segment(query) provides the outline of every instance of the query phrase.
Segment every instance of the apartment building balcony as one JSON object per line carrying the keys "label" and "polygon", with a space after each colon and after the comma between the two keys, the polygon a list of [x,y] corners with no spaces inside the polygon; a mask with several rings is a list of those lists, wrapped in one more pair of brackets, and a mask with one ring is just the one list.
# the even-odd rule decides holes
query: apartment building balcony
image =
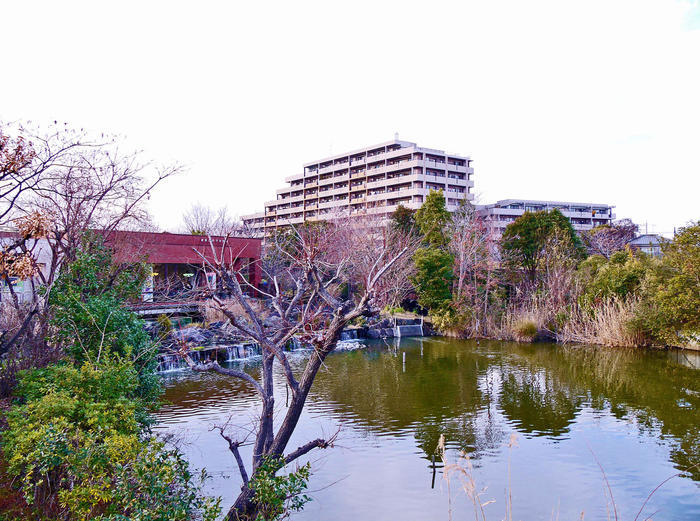
{"label": "apartment building balcony", "polygon": [[366,171],[367,175],[372,175],[384,172],[386,171],[386,164],[382,163],[378,164],[368,164],[367,167]]}
{"label": "apartment building balcony", "polygon": [[284,199],[283,201],[286,203],[293,203],[303,201],[304,197],[303,194],[301,195],[294,196]]}
{"label": "apartment building balcony", "polygon": [[352,179],[363,178],[367,176],[367,173],[364,171],[360,172],[358,172],[356,173],[350,174],[350,179]]}
{"label": "apartment building balcony", "polygon": [[319,185],[322,185],[331,183],[335,183],[344,181],[348,181],[351,177],[347,174],[342,174],[344,175],[335,176],[335,175],[326,179],[322,180],[319,181]]}
{"label": "apartment building balcony", "polygon": [[332,200],[334,201],[329,201],[320,203],[316,206],[320,209],[332,208],[338,206],[338,201]]}
{"label": "apartment building balcony", "polygon": [[306,174],[302,173],[301,174],[297,174],[285,177],[284,180],[285,182],[290,183],[297,181],[303,180]]}
{"label": "apartment building balcony", "polygon": [[348,188],[346,185],[345,187],[335,188],[322,192],[324,197],[325,196],[344,194],[348,193]]}
{"label": "apartment building balcony", "polygon": [[311,188],[318,186],[318,182],[316,181],[312,181],[304,184],[304,188],[306,189]]}
{"label": "apartment building balcony", "polygon": [[386,192],[380,192],[382,193],[369,194],[365,197],[368,202],[373,201],[380,201],[385,200],[387,196]]}
{"label": "apartment building balcony", "polygon": [[350,192],[362,190],[362,191],[366,190],[366,184],[364,183],[360,183],[362,184],[355,185],[350,187]]}
{"label": "apartment building balcony", "polygon": [[404,159],[399,161],[393,162],[387,162],[386,168],[390,171],[421,166],[419,163],[419,160],[411,159]]}

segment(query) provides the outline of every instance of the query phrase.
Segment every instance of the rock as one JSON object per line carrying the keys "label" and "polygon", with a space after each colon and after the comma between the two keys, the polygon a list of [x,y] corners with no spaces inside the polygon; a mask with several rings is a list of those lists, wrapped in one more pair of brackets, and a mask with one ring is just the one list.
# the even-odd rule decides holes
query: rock
{"label": "rock", "polygon": [[173,338],[179,341],[199,344],[203,344],[210,340],[213,335],[212,333],[204,329],[197,327],[187,327],[182,329],[173,331],[171,334]]}

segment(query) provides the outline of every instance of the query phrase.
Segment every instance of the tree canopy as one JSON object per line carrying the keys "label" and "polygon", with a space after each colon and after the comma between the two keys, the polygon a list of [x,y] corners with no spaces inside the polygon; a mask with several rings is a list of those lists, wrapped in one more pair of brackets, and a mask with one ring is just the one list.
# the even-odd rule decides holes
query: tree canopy
{"label": "tree canopy", "polygon": [[565,245],[569,256],[576,259],[581,259],[585,257],[585,250],[581,241],[567,218],[559,210],[555,209],[550,211],[526,212],[507,226],[502,236],[501,245],[505,263],[513,268],[525,270],[531,281],[535,280],[537,272],[541,267],[543,260],[546,255],[548,243],[554,240]]}

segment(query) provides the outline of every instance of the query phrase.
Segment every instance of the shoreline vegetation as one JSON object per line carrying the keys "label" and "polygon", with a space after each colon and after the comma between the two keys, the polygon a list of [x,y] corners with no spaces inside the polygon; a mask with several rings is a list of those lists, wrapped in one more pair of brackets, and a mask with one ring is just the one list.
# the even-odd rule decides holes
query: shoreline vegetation
{"label": "shoreline vegetation", "polygon": [[400,207],[393,216],[394,224],[421,236],[422,246],[414,257],[416,271],[412,279],[418,303],[427,311],[436,330],[445,335],[464,338],[488,338],[526,342],[545,340],[563,344],[584,343],[615,347],[675,347],[698,350],[700,346],[700,220],[681,228],[673,239],[662,246],[662,257],[653,257],[626,245],[630,238],[630,223],[600,226],[578,236],[567,219],[558,211],[526,213],[509,224],[499,240],[488,225],[468,202],[452,215],[446,209],[442,192],[431,192],[423,206],[415,213]]}

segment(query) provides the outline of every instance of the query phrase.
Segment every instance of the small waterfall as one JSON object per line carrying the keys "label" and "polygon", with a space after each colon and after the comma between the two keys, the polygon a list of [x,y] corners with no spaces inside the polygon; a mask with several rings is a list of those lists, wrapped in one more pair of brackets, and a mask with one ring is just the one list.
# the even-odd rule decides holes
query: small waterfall
{"label": "small waterfall", "polygon": [[[191,359],[196,363],[204,361],[211,361],[216,359],[219,363],[234,362],[253,358],[261,355],[261,350],[260,346],[257,342],[250,341],[229,345],[221,345],[209,347],[205,349],[192,350],[188,353]],[[157,372],[168,372],[187,368],[187,364],[179,355],[173,354],[159,354]],[[291,351],[304,349],[304,347],[298,338],[292,337],[285,347],[286,350]],[[357,338],[355,330],[351,332],[355,334],[354,338]]]}
{"label": "small waterfall", "polygon": [[293,337],[286,343],[288,344],[284,347],[289,351],[293,351],[298,350],[303,348],[303,346],[300,341],[297,337]]}
{"label": "small waterfall", "polygon": [[[180,370],[187,368],[187,364],[178,354],[159,354],[158,359],[157,372],[170,372]],[[193,351],[189,353],[190,358],[196,363],[200,362],[201,356],[200,351]]]}
{"label": "small waterfall", "polygon": [[342,341],[353,340],[357,340],[358,338],[356,329],[346,329],[341,332],[340,339]]}
{"label": "small waterfall", "polygon": [[393,328],[395,338],[408,337],[419,337],[423,336],[423,328],[421,324],[413,324],[411,325],[398,325]]}
{"label": "small waterfall", "polygon": [[229,346],[225,346],[226,354],[226,362],[230,362],[238,360],[246,359],[261,355],[261,350],[259,344],[252,342],[247,342],[249,343],[236,344]]}

